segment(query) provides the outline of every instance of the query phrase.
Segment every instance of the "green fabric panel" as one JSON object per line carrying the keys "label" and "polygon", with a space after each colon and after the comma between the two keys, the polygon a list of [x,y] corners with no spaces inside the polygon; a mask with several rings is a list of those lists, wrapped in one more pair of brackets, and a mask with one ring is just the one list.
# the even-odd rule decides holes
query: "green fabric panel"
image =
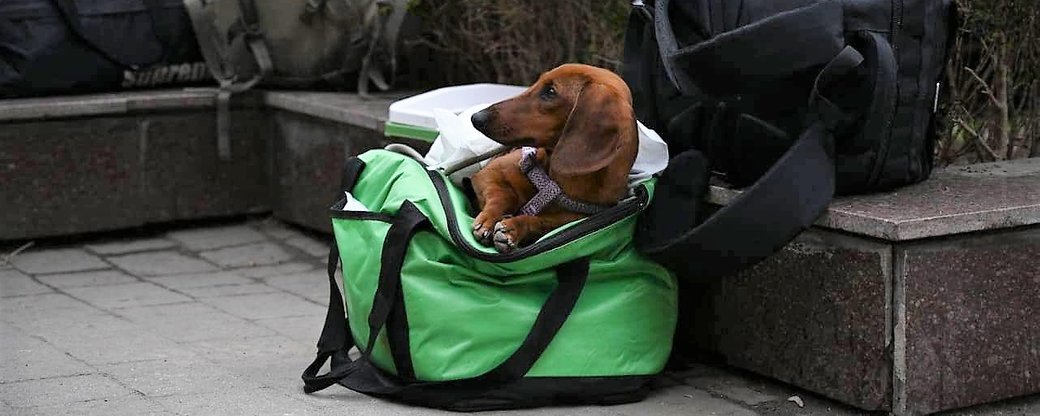
{"label": "green fabric panel", "polygon": [[[348,317],[367,317],[370,313],[378,281],[380,267],[382,243],[390,227],[390,223],[374,220],[333,220],[333,228],[344,274],[343,278],[345,309]],[[381,367],[396,374],[390,354],[386,335],[384,330],[378,337],[371,357],[374,362]],[[351,332],[360,349],[364,348],[370,333],[367,319],[352,321]],[[362,276],[366,278],[356,278]]]}
{"label": "green fabric panel", "polygon": [[[474,377],[495,367],[515,351],[529,331],[542,304],[555,285],[554,266],[583,256],[590,258],[590,276],[571,316],[528,376],[596,376],[657,374],[662,368],[669,354],[676,319],[677,297],[674,277],[667,270],[637,253],[631,243],[636,215],[602,228],[564,246],[507,264],[475,259],[453,245],[445,212],[424,166],[407,157],[386,151],[369,151],[359,157],[367,164],[351,195],[375,213],[395,214],[404,201],[411,201],[430,219],[433,229],[420,230],[411,241],[402,270],[402,284],[410,329],[410,350],[418,379],[434,381]],[[337,218],[332,220],[344,265],[349,316],[367,317],[377,283],[380,251],[389,223]],[[448,190],[465,243],[488,254],[495,251],[476,242],[468,231],[473,219],[464,193],[450,185]],[[383,369],[393,369],[384,334],[380,336],[373,359]],[[354,320],[353,334],[361,343],[368,339],[367,320]],[[653,181],[642,184],[652,193]],[[543,238],[551,238],[558,230]]]}

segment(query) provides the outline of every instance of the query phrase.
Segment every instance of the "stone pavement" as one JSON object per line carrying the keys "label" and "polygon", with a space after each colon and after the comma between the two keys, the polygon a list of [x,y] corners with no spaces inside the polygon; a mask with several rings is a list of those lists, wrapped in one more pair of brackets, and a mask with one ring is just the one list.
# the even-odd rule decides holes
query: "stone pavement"
{"label": "stone pavement", "polygon": [[[152,229],[35,245],[15,255],[9,263],[0,258],[0,415],[72,414],[77,415],[315,415],[323,414],[382,415],[441,414],[445,412],[402,406],[358,395],[336,386],[318,394],[304,395],[299,375],[314,356],[314,344],[322,326],[327,300],[327,279],[324,275],[325,238],[265,218],[228,223],[191,224],[186,228],[159,230]],[[865,415],[804,391],[730,369],[697,364],[686,370],[669,374],[646,402],[610,407],[551,408],[484,414],[535,415]],[[959,415],[1040,415],[1040,396],[954,412]],[[804,409],[787,399],[795,394],[804,401]],[[0,254],[12,253],[18,247],[0,246]]]}

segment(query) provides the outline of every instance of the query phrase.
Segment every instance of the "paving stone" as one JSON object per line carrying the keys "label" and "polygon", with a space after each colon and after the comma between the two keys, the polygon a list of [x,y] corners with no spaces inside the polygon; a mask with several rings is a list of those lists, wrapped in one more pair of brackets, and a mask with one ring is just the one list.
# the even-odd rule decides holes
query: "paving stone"
{"label": "paving stone", "polygon": [[329,244],[310,237],[301,235],[284,240],[284,243],[300,250],[315,257],[324,257],[328,256],[329,250]]}
{"label": "paving stone", "polygon": [[293,257],[279,246],[273,243],[262,243],[242,246],[238,246],[202,252],[198,255],[216,264],[226,267],[250,267],[260,265],[268,265],[275,264],[291,260]]}
{"label": "paving stone", "polygon": [[294,262],[270,266],[263,266],[235,269],[235,273],[246,277],[257,278],[263,278],[291,274],[314,269],[313,265],[308,263]]}
{"label": "paving stone", "polygon": [[266,220],[253,224],[254,228],[275,239],[283,240],[292,237],[302,235],[300,233],[289,226],[279,221],[272,219]]}
{"label": "paving stone", "polygon": [[111,416],[171,416],[175,414],[170,412],[154,401],[138,396],[128,396],[109,399],[102,399],[49,406],[43,406],[14,410],[9,416],[50,416],[54,415],[71,416],[94,416],[98,415]]}
{"label": "paving stone", "polygon": [[142,282],[119,285],[69,288],[65,289],[69,294],[101,308],[107,309],[166,304],[191,301],[190,298],[151,283]]}
{"label": "paving stone", "polygon": [[15,270],[0,270],[0,297],[5,297],[31,295],[53,292],[52,289],[35,281],[28,276]]}
{"label": "paving stone", "polygon": [[260,387],[247,380],[238,379],[221,367],[202,365],[197,362],[183,362],[162,360],[125,363],[103,366],[98,369],[123,384],[129,386],[149,397],[215,392],[226,392],[241,388]]}
{"label": "paving stone", "polygon": [[37,279],[49,285],[60,288],[64,288],[88,286],[100,286],[122,284],[140,282],[136,278],[118,270],[105,270],[97,271],[56,274],[38,276]]}
{"label": "paving stone", "polygon": [[94,366],[126,362],[164,359],[175,360],[194,360],[198,358],[193,351],[170,339],[149,331],[144,327],[113,316],[103,315],[90,317],[66,326],[54,325],[40,327],[34,331],[56,348],[66,351],[74,357]]}
{"label": "paving stone", "polygon": [[771,392],[760,386],[756,386],[751,382],[743,378],[730,375],[725,376],[707,377],[701,377],[689,378],[685,380],[686,384],[723,396],[731,400],[750,406],[755,406],[768,401],[780,401],[785,400],[787,396],[783,396],[778,392]]}
{"label": "paving stone", "polygon": [[93,244],[83,246],[92,252],[101,255],[114,255],[156,250],[174,247],[178,244],[173,241],[161,238],[150,238],[124,241],[115,241],[107,243]]}
{"label": "paving stone", "polygon": [[74,316],[80,313],[96,312],[95,308],[81,301],[64,294],[54,293],[24,296],[0,299],[0,319],[11,321],[19,321],[27,318],[48,315],[65,315]]}
{"label": "paving stone", "polygon": [[14,407],[25,407],[53,405],[127,396],[132,395],[132,391],[105,377],[97,374],[42,379],[0,384],[0,399]]}
{"label": "paving stone", "polygon": [[201,260],[172,251],[162,251],[133,254],[107,258],[114,264],[132,274],[138,276],[149,276],[183,274],[208,272],[218,270],[214,266]]}
{"label": "paving stone", "polygon": [[[301,400],[269,389],[260,388],[248,390],[234,390],[224,392],[169,396],[155,399],[163,406],[170,411],[183,415],[219,415],[228,416],[283,415],[302,416],[327,414],[309,406]],[[351,411],[350,414],[364,414]],[[298,395],[303,396],[302,392]]]}
{"label": "paving stone", "polygon": [[189,346],[214,365],[225,368],[238,379],[249,380],[261,386],[281,389],[290,388],[297,391],[303,387],[299,376],[315,357],[316,349],[315,345],[316,339],[304,342],[276,335],[274,336],[244,339],[233,339],[217,341],[206,341],[193,343]]}
{"label": "paving stone", "polygon": [[215,364],[238,369],[251,365],[267,366],[275,362],[282,362],[288,360],[297,361],[301,366],[298,371],[302,372],[303,368],[312,361],[316,352],[315,341],[304,342],[279,335],[261,337],[213,340],[185,343],[186,347],[196,352],[204,359]]}
{"label": "paving stone", "polygon": [[15,256],[11,263],[18,269],[28,274],[41,274],[93,270],[109,268],[110,266],[100,258],[80,249],[49,249],[34,251],[30,249]]}
{"label": "paving stone", "polygon": [[266,319],[254,321],[255,323],[275,331],[291,339],[307,343],[316,343],[321,333],[324,323],[325,317],[321,315]]}
{"label": "paving stone", "polygon": [[298,295],[319,303],[327,305],[329,297],[329,286],[327,272],[323,270],[313,270],[308,272],[268,278],[264,280],[266,284],[273,286]]}
{"label": "paving stone", "polygon": [[318,315],[325,316],[326,308],[299,298],[276,293],[204,299],[204,301],[218,308],[237,316],[251,320],[298,316],[311,316]]}
{"label": "paving stone", "polygon": [[232,226],[203,228],[168,233],[168,237],[179,242],[187,248],[196,251],[208,250],[216,248],[238,245],[253,243],[266,240],[266,236],[246,225],[236,225]]}
{"label": "paving stone", "polygon": [[177,342],[191,342],[218,339],[232,339],[276,335],[275,331],[263,326],[249,322],[202,303],[194,302],[177,304],[120,309],[117,313],[129,320]]}
{"label": "paving stone", "polygon": [[209,286],[254,283],[254,281],[232,272],[219,271],[210,273],[178,275],[154,277],[146,278],[150,281],[166,287],[176,289],[193,288]]}
{"label": "paving stone", "polygon": [[272,293],[285,293],[278,289],[261,283],[250,283],[246,284],[242,284],[196,287],[183,288],[178,290],[198,299],[225,297],[246,295]]}
{"label": "paving stone", "polygon": [[41,340],[31,337],[24,332],[4,323],[0,323],[0,383],[6,383],[16,381],[74,375],[90,373],[92,369],[59,350]]}

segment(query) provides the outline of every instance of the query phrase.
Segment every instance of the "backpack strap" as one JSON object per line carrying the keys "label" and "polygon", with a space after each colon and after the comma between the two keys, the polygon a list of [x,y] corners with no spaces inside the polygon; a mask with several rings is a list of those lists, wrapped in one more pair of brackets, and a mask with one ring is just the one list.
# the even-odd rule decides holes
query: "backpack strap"
{"label": "backpack strap", "polygon": [[815,118],[791,148],[754,184],[746,189],[733,201],[716,212],[701,224],[669,239],[661,239],[640,247],[645,254],[673,270],[695,279],[713,279],[728,276],[754,264],[776,252],[802,231],[812,225],[832,200],[835,189],[835,174],[832,129],[847,116],[835,104],[822,95],[821,91],[830,81],[858,67],[863,62],[863,56],[852,47],[844,47],[824,68],[817,77],[810,101]]}
{"label": "backpack strap", "polygon": [[655,3],[654,22],[657,42],[665,72],[681,92],[688,94],[700,90],[716,96],[724,96],[811,68],[826,64],[844,48],[844,9],[840,0],[827,0],[777,14],[768,18],[731,30],[690,46],[681,47],[675,36],[669,14],[671,0],[659,0]]}

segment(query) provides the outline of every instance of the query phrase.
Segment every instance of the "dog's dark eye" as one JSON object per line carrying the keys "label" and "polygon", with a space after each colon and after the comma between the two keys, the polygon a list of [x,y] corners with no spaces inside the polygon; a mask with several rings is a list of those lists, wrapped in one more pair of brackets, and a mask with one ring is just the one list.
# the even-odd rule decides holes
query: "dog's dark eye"
{"label": "dog's dark eye", "polygon": [[550,100],[556,97],[557,93],[555,89],[552,85],[548,85],[544,87],[540,95],[543,100]]}

